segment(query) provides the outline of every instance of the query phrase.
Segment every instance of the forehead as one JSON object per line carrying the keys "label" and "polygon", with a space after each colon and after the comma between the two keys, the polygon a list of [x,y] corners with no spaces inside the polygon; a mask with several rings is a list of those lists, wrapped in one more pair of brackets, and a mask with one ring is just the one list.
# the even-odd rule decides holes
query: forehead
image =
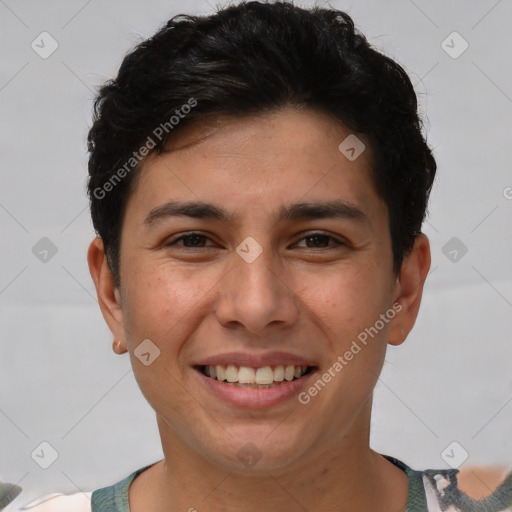
{"label": "forehead", "polygon": [[313,111],[288,108],[278,111],[243,118],[226,117],[188,126],[171,138],[163,155],[151,154],[140,170],[129,204],[130,208],[148,207],[174,199],[203,200],[237,210],[252,211],[253,215],[278,210],[276,205],[299,201],[336,200],[340,198],[363,209],[373,209],[380,200],[375,191],[371,168],[372,164],[371,148],[363,136],[354,134],[347,128],[326,115]]}

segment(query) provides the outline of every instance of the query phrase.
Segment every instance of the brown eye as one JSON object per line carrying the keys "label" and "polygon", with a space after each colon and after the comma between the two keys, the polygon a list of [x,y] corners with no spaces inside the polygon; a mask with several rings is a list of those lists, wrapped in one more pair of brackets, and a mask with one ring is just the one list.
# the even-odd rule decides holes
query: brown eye
{"label": "brown eye", "polygon": [[205,242],[210,239],[206,236],[198,233],[187,233],[189,234],[182,235],[167,244],[167,246],[176,246],[184,248],[200,248],[205,247]]}
{"label": "brown eye", "polygon": [[311,235],[307,237],[304,238],[308,242],[306,243],[310,242],[312,247],[325,247],[329,245],[329,241],[331,237],[324,235]]}
{"label": "brown eye", "polygon": [[336,239],[329,235],[321,233],[314,233],[306,236],[301,239],[299,243],[306,240],[306,248],[321,248],[319,249],[328,248],[334,248],[340,246],[347,245],[341,241]]}

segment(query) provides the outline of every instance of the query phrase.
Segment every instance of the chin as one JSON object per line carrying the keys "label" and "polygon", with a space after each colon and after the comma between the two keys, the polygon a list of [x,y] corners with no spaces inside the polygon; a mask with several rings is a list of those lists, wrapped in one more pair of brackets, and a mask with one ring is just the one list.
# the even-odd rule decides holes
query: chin
{"label": "chin", "polygon": [[243,429],[230,429],[231,436],[225,435],[222,441],[217,442],[214,450],[210,449],[210,458],[214,463],[231,471],[257,472],[284,469],[292,464],[306,451],[305,436],[298,433],[292,435],[288,429],[283,426],[279,427],[274,423],[263,428],[252,427]]}

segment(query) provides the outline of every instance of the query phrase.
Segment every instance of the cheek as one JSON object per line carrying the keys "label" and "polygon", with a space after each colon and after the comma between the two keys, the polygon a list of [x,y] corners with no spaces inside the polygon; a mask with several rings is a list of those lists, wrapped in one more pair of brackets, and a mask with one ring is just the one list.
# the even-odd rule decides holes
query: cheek
{"label": "cheek", "polygon": [[[367,267],[365,271],[357,272],[339,272],[336,278],[331,277],[324,282],[310,298],[311,309],[326,327],[324,331],[326,335],[330,353],[326,364],[336,374],[335,383],[331,388],[333,400],[341,402],[347,402],[347,394],[353,397],[352,405],[356,404],[370,393],[374,386],[384,359],[387,345],[387,331],[390,324],[379,319],[391,306],[391,296],[382,274]],[[333,366],[337,360],[342,366],[338,371]],[[342,388],[344,393],[337,393]],[[341,363],[337,357],[342,357]],[[344,410],[340,404],[340,411]]]}
{"label": "cheek", "polygon": [[179,340],[181,334],[194,328],[194,320],[205,305],[208,300],[208,292],[215,289],[215,277],[212,272],[202,272],[171,268],[168,262],[164,263],[154,262],[150,264],[140,262],[139,266],[135,264],[124,274],[131,276],[123,286],[123,310],[128,341],[132,346],[141,340],[141,336],[151,338],[158,345],[173,346],[173,339]]}
{"label": "cheek", "polygon": [[310,281],[305,277],[302,282],[299,294],[303,303],[313,313],[329,328],[331,336],[335,336],[338,341],[346,340],[348,336],[352,337],[371,325],[389,308],[390,295],[387,284],[382,282],[383,278],[381,273],[373,271],[371,267],[366,267],[365,270],[357,271],[340,268],[333,268],[320,279],[318,275]]}

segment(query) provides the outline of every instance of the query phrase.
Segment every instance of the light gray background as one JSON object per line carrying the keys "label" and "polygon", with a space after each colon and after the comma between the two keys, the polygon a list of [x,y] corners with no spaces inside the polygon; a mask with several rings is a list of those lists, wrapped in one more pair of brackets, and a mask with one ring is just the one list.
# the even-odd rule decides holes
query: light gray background
{"label": "light gray background", "polygon": [[[205,1],[28,1],[0,0],[0,42],[2,50],[0,73],[1,144],[0,219],[2,248],[0,266],[0,434],[0,476],[27,489],[27,499],[48,492],[90,490],[118,481],[137,468],[160,459],[161,451],[154,415],[136,386],[127,355],[115,356],[111,350],[112,339],[101,316],[86,264],[86,249],[93,234],[86,201],[86,139],[95,87],[114,75],[125,53],[176,13],[211,13],[212,7]],[[512,178],[510,157],[512,118],[512,1],[331,1],[332,6],[348,11],[373,45],[399,61],[409,72],[429,121],[425,124],[439,167],[431,203],[431,215],[424,229],[431,239],[433,263],[417,325],[403,346],[390,348],[376,392],[371,445],[382,453],[391,454],[417,468],[448,467],[440,453],[455,440],[470,454],[467,463],[512,465],[512,229]],[[58,452],[58,460],[45,471],[30,456],[43,440],[49,442]],[[30,46],[43,30],[49,32],[60,46],[48,59],[42,59]],[[470,44],[464,53],[454,60],[441,44],[455,30]],[[41,262],[31,250],[42,237],[48,237],[59,250],[48,262]],[[453,236],[467,247],[468,253],[453,263],[442,251]],[[462,41],[452,38],[445,43],[458,50]],[[295,2],[309,7],[314,2]]]}

